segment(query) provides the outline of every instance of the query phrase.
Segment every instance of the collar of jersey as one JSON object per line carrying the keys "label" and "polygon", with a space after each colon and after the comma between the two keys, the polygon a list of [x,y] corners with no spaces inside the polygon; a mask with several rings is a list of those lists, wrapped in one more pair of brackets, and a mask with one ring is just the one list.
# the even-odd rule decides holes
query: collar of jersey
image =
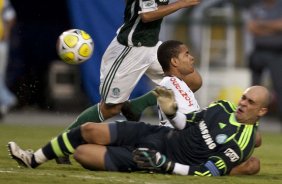
{"label": "collar of jersey", "polygon": [[[233,113],[231,113],[229,120],[230,124],[235,125],[233,126],[238,126],[238,127],[242,125],[244,123],[240,123],[236,120],[235,113],[234,111]],[[252,125],[252,126],[254,125],[250,124],[245,123],[244,125]],[[258,126],[259,122],[255,122],[257,123],[255,125]]]}

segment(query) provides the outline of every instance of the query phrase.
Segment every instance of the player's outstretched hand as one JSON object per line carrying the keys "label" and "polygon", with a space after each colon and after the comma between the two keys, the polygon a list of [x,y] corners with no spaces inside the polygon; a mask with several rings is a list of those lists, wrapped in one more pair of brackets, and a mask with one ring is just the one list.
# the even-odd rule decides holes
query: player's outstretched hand
{"label": "player's outstretched hand", "polygon": [[137,164],[137,165],[140,169],[158,172],[167,173],[172,173],[175,163],[168,159],[167,158],[165,155],[163,155],[155,150],[151,150],[147,148],[138,148],[133,151],[133,159]]}
{"label": "player's outstretched hand", "polygon": [[177,104],[175,100],[174,94],[173,91],[164,87],[158,86],[153,91],[153,93],[157,98],[158,103],[163,112],[165,113],[167,117],[171,119],[175,117],[177,109],[178,109]]}

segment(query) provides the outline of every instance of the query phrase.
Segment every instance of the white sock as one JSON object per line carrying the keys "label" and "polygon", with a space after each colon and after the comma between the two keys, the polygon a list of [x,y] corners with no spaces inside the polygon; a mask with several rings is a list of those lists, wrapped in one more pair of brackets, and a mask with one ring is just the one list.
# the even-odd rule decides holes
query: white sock
{"label": "white sock", "polygon": [[41,164],[47,161],[48,160],[44,154],[42,150],[43,149],[38,149],[40,150],[37,150],[34,154],[35,161],[39,164]]}

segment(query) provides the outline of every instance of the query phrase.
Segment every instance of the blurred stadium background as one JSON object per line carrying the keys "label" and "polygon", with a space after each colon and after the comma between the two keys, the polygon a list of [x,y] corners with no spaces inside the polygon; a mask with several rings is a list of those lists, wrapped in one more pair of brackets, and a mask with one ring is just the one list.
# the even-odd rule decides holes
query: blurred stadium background
{"label": "blurred stadium background", "polygon": [[[64,118],[61,122],[71,122],[79,112],[88,106],[97,103],[100,99],[98,90],[99,86],[99,74],[100,60],[104,51],[122,22],[124,4],[124,0],[108,0],[104,1],[90,0],[79,1],[75,0],[45,1],[27,0],[23,1],[11,0],[17,14],[17,21],[11,39],[11,50],[8,70],[7,83],[10,88],[18,97],[18,106],[7,115],[3,122],[9,122],[25,121],[24,116],[28,118],[33,117],[34,120],[29,120],[25,122],[58,122],[57,118]],[[250,41],[244,25],[245,18],[248,12],[248,7],[255,1],[231,0],[202,0],[201,4],[195,8],[179,11],[165,18],[161,34],[161,40],[178,39],[188,44],[197,61],[197,66],[203,78],[203,86],[196,94],[201,106],[205,106],[211,101],[224,98],[236,102],[245,88],[250,85],[250,73],[247,67],[247,60],[251,47]],[[59,61],[55,47],[57,38],[65,29],[78,28],[87,31],[93,38],[95,45],[94,56],[87,62],[78,66],[72,66]],[[152,89],[152,85],[145,76],[132,94],[132,98],[140,95]],[[271,112],[265,121],[273,122],[272,130],[281,130],[277,117],[275,99],[272,105]],[[265,77],[265,84],[271,89],[271,83],[266,72]],[[154,115],[154,109],[146,110],[146,115]],[[153,117],[152,121],[157,120]]]}

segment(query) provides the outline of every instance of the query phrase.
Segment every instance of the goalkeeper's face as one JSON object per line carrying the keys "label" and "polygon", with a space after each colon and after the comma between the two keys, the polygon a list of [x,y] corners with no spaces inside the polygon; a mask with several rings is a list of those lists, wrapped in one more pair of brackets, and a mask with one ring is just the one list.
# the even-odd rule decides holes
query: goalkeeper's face
{"label": "goalkeeper's face", "polygon": [[253,86],[245,90],[238,104],[237,111],[236,109],[235,115],[238,122],[248,124],[254,124],[258,121],[260,117],[264,116],[267,113],[268,109],[267,107],[269,102],[268,103],[269,97],[269,93],[267,89],[261,86]]}
{"label": "goalkeeper's face", "polygon": [[185,76],[194,72],[194,58],[190,53],[187,46],[183,44],[184,45],[179,46],[179,51],[180,51],[176,59],[179,64],[178,65],[178,70],[181,75]]}

